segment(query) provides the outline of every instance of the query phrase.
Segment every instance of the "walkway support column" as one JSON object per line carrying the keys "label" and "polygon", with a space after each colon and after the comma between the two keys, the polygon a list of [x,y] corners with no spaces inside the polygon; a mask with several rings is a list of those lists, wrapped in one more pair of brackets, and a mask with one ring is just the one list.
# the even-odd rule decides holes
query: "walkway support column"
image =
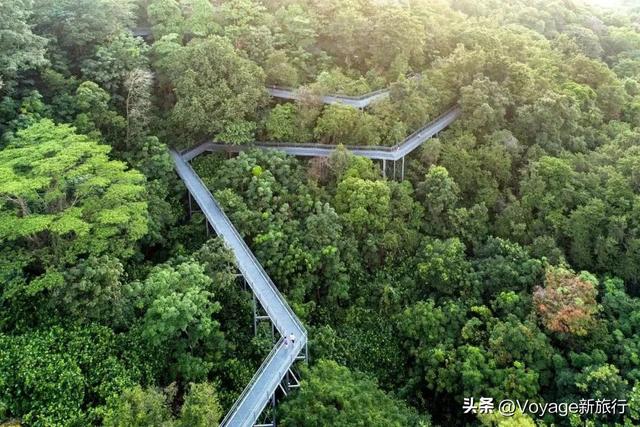
{"label": "walkway support column", "polygon": [[275,389],[272,395],[272,423],[273,427],[275,427],[277,426],[276,415],[276,400]]}
{"label": "walkway support column", "polygon": [[257,306],[255,294],[252,292],[252,306],[253,310],[254,330],[254,336],[257,336],[257,321],[258,323],[257,314],[257,309],[256,304]]}
{"label": "walkway support column", "polygon": [[260,309],[258,305],[258,301],[256,295],[252,291],[252,306],[253,312],[254,332],[254,336],[257,336],[257,330],[259,321],[267,320],[271,323],[271,328],[272,342],[275,343],[276,341],[276,331],[275,324],[273,323],[268,315],[259,313]]}

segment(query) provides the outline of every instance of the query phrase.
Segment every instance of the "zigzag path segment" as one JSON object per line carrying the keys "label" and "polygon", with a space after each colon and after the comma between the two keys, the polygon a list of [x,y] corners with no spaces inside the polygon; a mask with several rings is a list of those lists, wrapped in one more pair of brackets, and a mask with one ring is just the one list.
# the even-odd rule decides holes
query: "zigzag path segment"
{"label": "zigzag path segment", "polygon": [[[381,160],[398,161],[409,154],[426,141],[452,124],[461,114],[461,107],[455,106],[450,109],[409,136],[401,143],[391,147],[381,146],[344,146],[345,149],[355,155],[366,157],[375,160]],[[182,155],[185,160],[189,161],[205,152],[228,152],[235,153],[257,148],[267,150],[275,150],[284,152],[289,155],[305,157],[329,157],[338,147],[337,145],[321,144],[306,144],[263,142],[257,142],[243,145],[218,143],[208,141],[197,146],[183,151]]]}
{"label": "zigzag path segment", "polygon": [[306,330],[278,290],[203,182],[185,159],[173,149],[171,153],[177,173],[213,228],[234,254],[239,269],[260,303],[281,335],[286,336],[292,333],[296,336],[296,341],[285,348],[281,337],[269,355],[222,422],[221,426],[248,427],[254,424],[284,377],[307,344],[307,334]]}
{"label": "zigzag path segment", "polygon": [[[171,153],[177,173],[213,228],[233,252],[239,269],[258,300],[279,332],[281,337],[221,423],[225,427],[246,427],[253,426],[291,367],[307,344],[307,331],[287,303],[210,192],[188,162],[197,156],[208,151],[238,152],[254,148],[282,151],[290,155],[312,157],[328,157],[337,149],[337,145],[269,143],[256,143],[245,145],[235,145],[206,142],[181,153],[171,149]],[[403,142],[392,147],[368,146],[344,147],[354,154],[376,160],[396,161],[402,159],[423,143],[453,123],[461,114],[460,107],[454,106],[406,138]],[[322,97],[323,102],[329,104],[340,102],[358,108],[362,108],[389,94],[386,90],[356,98],[331,95]],[[294,91],[272,87],[267,89],[272,96],[287,99],[297,99]],[[283,344],[283,337],[291,333],[297,336],[296,341],[286,348]]]}

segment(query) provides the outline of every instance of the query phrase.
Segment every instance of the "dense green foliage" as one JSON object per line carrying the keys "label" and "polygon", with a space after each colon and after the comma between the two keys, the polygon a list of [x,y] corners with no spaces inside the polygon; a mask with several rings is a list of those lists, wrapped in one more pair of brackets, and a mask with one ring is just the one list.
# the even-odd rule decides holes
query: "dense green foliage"
{"label": "dense green foliage", "polygon": [[[167,146],[183,148],[207,139],[237,145],[263,140],[354,145],[394,145],[457,102],[462,118],[406,158],[406,180],[400,182],[383,177],[379,164],[339,149],[328,159],[301,160],[273,151],[247,151],[236,156],[202,155],[191,163],[309,330],[311,363],[301,369],[302,388],[291,392],[275,414],[284,425],[518,425],[636,425],[640,424],[640,12],[632,3],[616,11],[596,10],[577,1],[415,0],[400,2],[365,0],[17,0],[0,3],[0,422],[34,426],[209,426],[218,423],[271,347],[271,329],[265,322],[254,336],[250,292],[244,291],[233,258],[220,239],[207,239],[202,214],[186,210],[186,193],[173,172]],[[577,402],[581,399],[627,399],[627,414],[594,417],[518,414],[509,420],[492,414],[462,414],[463,398],[480,396],[547,402]],[[319,95],[334,93],[356,96],[387,87],[390,95],[362,111],[341,105],[322,105]],[[297,102],[269,99],[264,85],[296,86],[301,96]],[[137,26],[150,28],[151,36],[135,37],[130,30]]]}
{"label": "dense green foliage", "polygon": [[142,427],[147,426],[170,427],[205,427],[215,425],[222,419],[221,409],[214,387],[207,383],[196,384],[191,383],[185,397],[178,418],[172,415],[169,403],[171,398],[175,396],[176,388],[174,383],[162,391],[151,388],[146,390],[138,386],[126,389],[120,396],[112,398],[104,418],[104,426],[109,427]]}
{"label": "dense green foliage", "polygon": [[300,393],[282,406],[282,426],[351,426],[356,425],[379,426],[393,426],[398,427],[412,425],[428,426],[426,420],[421,420],[401,403],[387,396],[377,388],[375,383],[362,374],[352,374],[348,369],[330,361],[320,360],[310,371],[304,374],[308,379],[303,380]]}

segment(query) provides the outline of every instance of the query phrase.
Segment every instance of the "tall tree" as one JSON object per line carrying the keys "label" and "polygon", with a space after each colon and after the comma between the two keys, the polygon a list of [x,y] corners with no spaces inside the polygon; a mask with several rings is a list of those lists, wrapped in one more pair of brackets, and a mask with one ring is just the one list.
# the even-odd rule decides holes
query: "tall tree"
{"label": "tall tree", "polygon": [[2,19],[0,26],[0,69],[0,94],[8,89],[10,84],[15,84],[14,80],[20,72],[46,64],[44,56],[45,51],[46,39],[36,35],[32,32],[30,18],[32,10],[32,0],[17,0],[16,1],[4,2],[0,3],[0,15]]}
{"label": "tall tree", "polygon": [[597,289],[597,280],[587,273],[577,276],[571,271],[561,268],[549,268],[546,273],[544,288],[540,287],[535,290],[533,301],[544,325],[551,331],[564,334],[583,336],[589,333],[593,328],[598,307],[596,301]]}
{"label": "tall tree", "polygon": [[55,41],[53,47],[59,52],[64,52],[70,61],[69,65],[75,69],[80,66],[80,61],[90,55],[95,45],[102,43],[124,30],[131,27],[133,21],[135,4],[133,0],[68,0],[52,2],[47,0],[34,0],[34,19],[36,32]]}
{"label": "tall tree", "polygon": [[151,72],[146,69],[141,68],[137,68],[128,72],[124,81],[124,86],[126,93],[124,102],[125,106],[126,128],[125,149],[129,150],[145,135],[148,129],[151,118],[151,88],[153,80],[153,76]]}
{"label": "tall tree", "polygon": [[147,7],[147,15],[152,28],[154,39],[159,40],[166,35],[173,34],[182,35],[182,31],[184,27],[184,20],[178,0],[151,0]]}
{"label": "tall tree", "polygon": [[249,120],[255,118],[256,109],[264,103],[267,97],[264,88],[264,73],[257,65],[241,56],[233,47],[227,39],[217,36],[211,36],[205,39],[194,39],[188,45],[173,52],[167,63],[167,73],[174,87],[177,100],[171,115],[173,124],[185,134],[193,137],[212,136],[222,132],[232,130],[235,126],[247,124]]}
{"label": "tall tree", "polygon": [[125,163],[109,160],[110,147],[99,144],[85,136],[77,135],[69,125],[56,125],[48,120],[43,120],[17,133],[8,146],[0,152],[0,224],[0,233],[3,249],[3,263],[11,263],[13,268],[2,268],[5,283],[20,283],[26,278],[31,281],[26,290],[31,293],[62,284],[61,269],[87,256],[107,253],[119,257],[130,257],[135,251],[136,242],[147,232],[147,206],[144,196],[144,177],[135,170],[127,170]]}
{"label": "tall tree", "polygon": [[159,362],[166,370],[164,374],[166,382],[178,380],[189,381],[203,380],[221,358],[224,342],[219,323],[212,316],[220,310],[220,304],[215,300],[211,291],[212,279],[204,274],[203,267],[195,262],[185,262],[173,267],[169,265],[156,267],[143,283],[133,282],[128,289],[130,297],[134,302],[134,309],[139,312],[141,319],[137,328],[141,341],[148,345],[148,349],[158,355]]}
{"label": "tall tree", "polygon": [[107,42],[99,46],[93,56],[83,62],[82,69],[83,75],[88,79],[97,83],[115,98],[119,106],[123,103],[127,90],[126,83],[131,73],[136,70],[149,68],[147,56],[148,47],[140,38],[136,38],[124,31]]}
{"label": "tall tree", "polygon": [[427,419],[418,416],[410,409],[400,402],[388,396],[377,388],[376,383],[364,375],[352,372],[332,361],[322,360],[309,370],[302,382],[302,386],[299,392],[281,406],[283,426],[300,426],[317,427],[329,425],[336,426],[366,425],[371,426],[426,426],[430,425]]}

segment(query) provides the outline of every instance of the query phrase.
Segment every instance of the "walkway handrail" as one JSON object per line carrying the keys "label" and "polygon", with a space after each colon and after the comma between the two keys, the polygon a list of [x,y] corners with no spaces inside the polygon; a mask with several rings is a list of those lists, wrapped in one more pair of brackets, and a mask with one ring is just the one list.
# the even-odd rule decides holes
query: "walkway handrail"
{"label": "walkway handrail", "polygon": [[[397,145],[396,149],[399,153],[401,157],[405,156],[418,146],[411,148],[413,141],[411,141],[419,135],[431,129],[435,134],[457,119],[461,113],[461,109],[458,105],[454,105],[435,119],[419,129],[415,131],[403,140],[403,142]],[[444,126],[440,127],[438,126],[441,122],[445,122]],[[418,141],[418,145],[422,143],[423,141]]]}
{"label": "walkway handrail", "polygon": [[400,143],[393,146],[394,149],[400,149],[404,145],[408,143],[411,139],[422,132],[428,128],[433,126],[444,119],[450,114],[460,108],[458,105],[454,104],[448,108],[445,112],[441,114],[437,117],[423,126],[413,132],[408,136]]}
{"label": "walkway handrail", "polygon": [[[271,350],[258,369],[254,374],[249,382],[245,387],[225,416],[219,425],[224,426],[235,412],[237,409],[246,398],[250,389],[257,379],[265,370],[275,355],[283,341],[283,337],[282,336]],[[257,418],[265,407],[263,405],[257,414],[255,412],[251,414],[253,418],[257,419]],[[266,396],[267,400],[271,396]]]}
{"label": "walkway handrail", "polygon": [[[322,103],[327,104],[343,104],[360,109],[366,108],[374,102],[389,95],[388,89],[386,89],[355,97],[343,95],[319,95],[311,92],[312,96],[319,98]],[[292,90],[275,87],[267,87],[267,90],[271,96],[278,98],[298,100],[304,96],[297,90]]]}
{"label": "walkway handrail", "polygon": [[[337,93],[325,94],[319,94],[312,88],[308,86],[304,86],[297,88],[275,85],[268,85],[267,89],[273,96],[278,97],[278,95],[270,91],[272,90],[289,92],[287,99],[297,98],[301,88],[309,89],[310,93],[315,96],[322,98],[337,100],[338,101],[343,100],[349,102],[355,103],[372,99],[372,101],[380,97],[380,95],[387,95],[391,92],[389,88],[383,88],[360,95],[346,95]],[[404,76],[409,80],[418,79],[422,78],[422,73],[416,73]],[[370,103],[363,103],[365,104],[359,104],[363,107],[367,107]]]}
{"label": "walkway handrail", "polygon": [[[226,215],[224,215],[223,219],[227,222],[235,236],[240,242],[243,247],[247,252],[252,261],[257,267],[260,274],[271,289],[282,302],[289,315],[292,322],[298,326],[300,332],[306,336],[307,331],[289,305],[284,297],[264,270],[261,265],[240,234],[239,234]],[[283,328],[278,327],[277,319],[272,319],[278,330],[284,336],[288,331]],[[216,200],[212,196],[214,203],[218,204]],[[259,296],[259,291],[257,291],[255,296]],[[262,307],[267,311],[269,307]]]}
{"label": "walkway handrail", "polygon": [[[255,142],[247,145],[253,145],[261,147],[276,148],[322,148],[335,149],[339,146],[335,144],[309,143],[294,143],[271,141],[264,142],[260,141]],[[343,145],[345,148],[358,150],[369,149],[373,149],[390,152],[397,150],[400,145],[388,146],[377,146],[373,145],[369,146],[357,145]]]}
{"label": "walkway handrail", "polygon": [[[261,265],[242,237],[237,231],[226,215],[224,215],[223,220],[227,222],[235,236],[239,241],[255,265],[258,266],[258,270],[260,274],[271,289],[282,302],[289,315],[292,322],[298,326],[300,331],[306,336],[306,330],[283,296],[261,266]],[[283,335],[291,331],[284,330],[284,328],[280,328],[277,322],[278,319],[272,319],[281,334]],[[213,201],[219,206],[216,200],[212,197]],[[257,297],[260,292],[256,291]],[[263,307],[267,310],[268,310],[268,307]]]}
{"label": "walkway handrail", "polygon": [[[230,408],[225,417],[220,423],[221,427],[226,425],[240,406],[246,399],[254,384],[271,363],[279,351],[283,348],[284,337],[281,337],[277,342],[265,359],[250,381],[236,400],[233,406]],[[270,373],[279,379],[278,383],[283,379],[290,366],[295,362],[298,352],[292,351],[287,353],[289,354],[289,362],[286,366],[286,369],[280,368],[277,373]],[[272,392],[265,391],[262,396],[262,404],[256,407],[250,415],[250,418],[257,419],[262,412],[272,394]],[[299,338],[306,340],[307,336],[306,333]]]}

